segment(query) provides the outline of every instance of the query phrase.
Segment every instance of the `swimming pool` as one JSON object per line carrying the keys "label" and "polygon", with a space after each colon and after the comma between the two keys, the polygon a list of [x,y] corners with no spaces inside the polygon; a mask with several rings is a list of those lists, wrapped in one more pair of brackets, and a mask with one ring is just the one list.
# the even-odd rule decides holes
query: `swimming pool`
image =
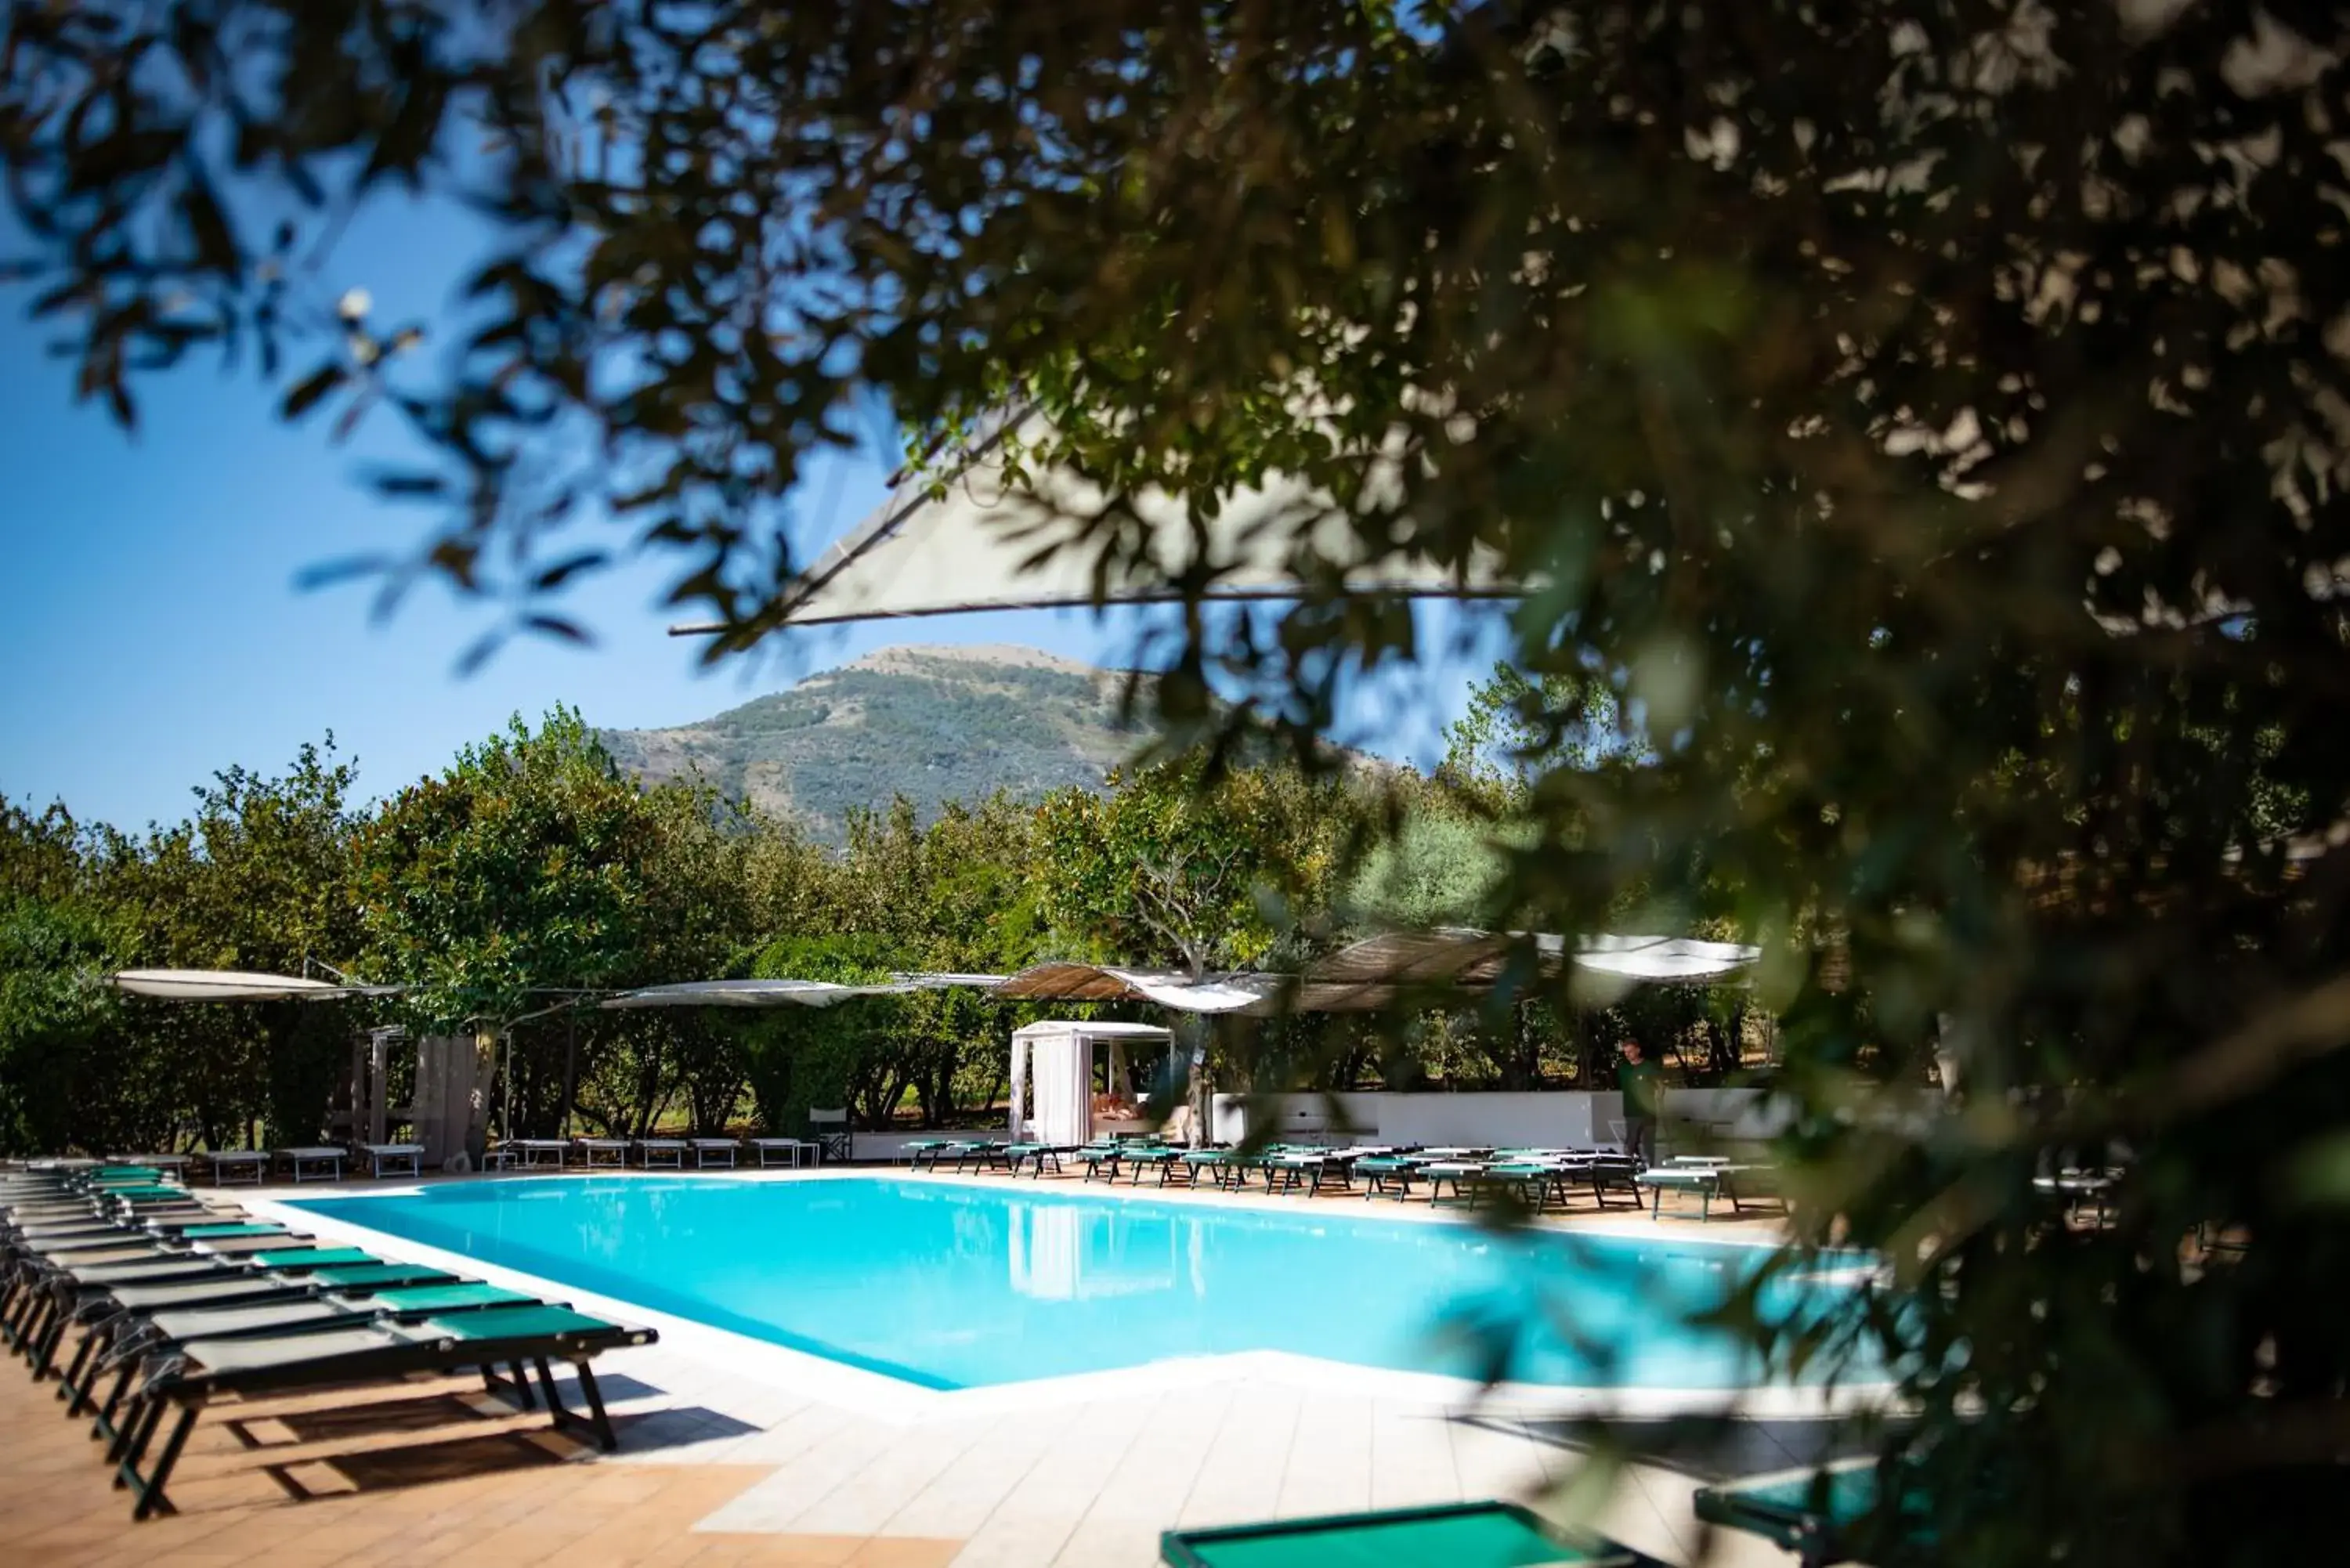
{"label": "swimming pool", "polygon": [[[1453,1325],[1532,1323],[1505,1370],[1513,1381],[1585,1387],[1727,1389],[1754,1383],[1759,1368],[1725,1336],[1690,1324],[1759,1269],[1761,1248],[1543,1232],[1501,1236],[1465,1223],[1423,1223],[1318,1207],[1289,1211],[882,1177],[780,1181],[628,1177],[461,1182],[384,1196],[297,1199],[295,1208],[938,1389],[975,1387],[1138,1366],[1179,1357],[1275,1350],[1377,1368],[1473,1376],[1489,1369],[1485,1355]],[[1852,1287],[1775,1281],[1763,1291],[1762,1310],[1776,1318],[1837,1310]]]}

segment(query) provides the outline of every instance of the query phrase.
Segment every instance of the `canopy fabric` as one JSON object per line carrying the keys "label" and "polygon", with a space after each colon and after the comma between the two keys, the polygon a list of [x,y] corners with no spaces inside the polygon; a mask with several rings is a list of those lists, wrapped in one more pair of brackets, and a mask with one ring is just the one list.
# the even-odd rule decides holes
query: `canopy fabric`
{"label": "canopy fabric", "polygon": [[[1298,1006],[1308,1011],[1348,1011],[1385,1007],[1409,992],[1431,987],[1479,992],[1494,986],[1512,964],[1532,960],[1543,974],[1556,974],[1569,955],[1569,939],[1552,933],[1498,933],[1465,929],[1441,929],[1430,931],[1393,933],[1366,940],[1308,965],[1300,979]],[[1573,964],[1586,972],[1651,983],[1717,983],[1740,976],[1761,958],[1758,947],[1661,936],[1591,935],[1574,939]]]}
{"label": "canopy fabric", "polygon": [[1759,961],[1762,950],[1757,947],[1683,938],[1596,936],[1581,940],[1575,956],[1576,966],[1588,971],[1663,983],[1716,983],[1742,974]]}
{"label": "canopy fabric", "polygon": [[128,994],[172,1001],[238,1001],[330,1000],[349,995],[371,993],[386,988],[352,987],[318,980],[256,972],[198,970],[155,969],[125,971],[105,976],[106,982]]}
{"label": "canopy fabric", "polygon": [[1274,1011],[1285,977],[1252,973],[1222,973],[1196,981],[1182,971],[1137,970],[1055,961],[1024,969],[995,986],[995,994],[1005,998],[1103,1002],[1145,1002],[1188,1012],[1269,1014]]}
{"label": "canopy fabric", "polygon": [[[1476,993],[1493,988],[1512,963],[1532,961],[1543,974],[1556,974],[1569,951],[1568,938],[1548,933],[1493,933],[1460,928],[1371,937],[1311,963],[1296,975],[1227,971],[1194,981],[1187,973],[1058,961],[1025,969],[994,988],[998,996],[1078,1002],[1145,1002],[1180,1012],[1267,1016],[1284,1010],[1322,1012],[1378,1011],[1430,990]],[[1717,983],[1735,979],[1759,961],[1760,949],[1743,945],[1659,936],[1596,935],[1574,940],[1573,962],[1583,971],[1638,983]]]}
{"label": "canopy fabric", "polygon": [[607,999],[598,1005],[607,1011],[679,1006],[708,1006],[731,1008],[827,1007],[861,997],[901,994],[955,986],[993,987],[1005,978],[993,974],[925,973],[898,976],[886,982],[855,984],[789,979],[726,980],[681,982],[632,990]]}
{"label": "canopy fabric", "polygon": [[[1459,573],[1411,555],[1365,560],[1347,513],[1297,482],[1272,476],[1263,488],[1237,491],[1197,529],[1181,501],[1152,490],[1133,500],[1141,536],[1107,561],[1097,548],[1048,549],[1076,538],[1107,507],[1099,488],[1068,471],[1048,470],[1015,481],[1007,474],[1007,437],[1032,442],[1049,429],[1035,413],[1007,417],[981,437],[942,477],[935,471],[908,476],[883,505],[816,559],[785,597],[783,622],[798,626],[983,610],[1164,601],[1180,598],[1186,581],[1204,598],[1287,598],[1299,593],[1301,564],[1339,568],[1356,592],[1408,597],[1509,597],[1523,591],[1501,578],[1496,561],[1481,560]],[[713,628],[691,625],[672,629],[682,636]]]}

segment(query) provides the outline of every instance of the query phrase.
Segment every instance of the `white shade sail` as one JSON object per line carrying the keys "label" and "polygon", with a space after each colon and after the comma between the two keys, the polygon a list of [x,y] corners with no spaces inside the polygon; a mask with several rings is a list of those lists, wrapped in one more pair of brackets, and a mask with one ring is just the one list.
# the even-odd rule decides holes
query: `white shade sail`
{"label": "white shade sail", "polygon": [[1385,1007],[1415,992],[1435,989],[1482,992],[1498,983],[1513,965],[1530,964],[1544,974],[1556,974],[1571,951],[1576,969],[1635,982],[1715,984],[1739,978],[1760,959],[1760,950],[1752,946],[1663,936],[1590,935],[1571,940],[1560,934],[1492,932],[1465,929],[1442,929],[1431,931],[1394,933],[1365,940],[1308,965],[1299,979],[1298,1007],[1307,1011],[1351,1011]]}
{"label": "white shade sail", "polygon": [[1638,983],[1717,984],[1737,980],[1760,959],[1760,950],[1752,946],[1662,936],[1594,935],[1573,940],[1548,933],[1498,933],[1454,929],[1385,935],[1357,942],[1311,963],[1295,975],[1231,971],[1193,980],[1185,973],[1061,961],[1035,965],[1013,976],[995,989],[1002,997],[1077,1002],[1144,1002],[1180,1012],[1267,1016],[1289,1010],[1320,1012],[1377,1011],[1439,991],[1475,994],[1493,988],[1513,964],[1531,961],[1543,973],[1556,974],[1569,950],[1577,969]]}
{"label": "white shade sail", "polygon": [[247,971],[161,969],[123,971],[105,977],[106,982],[127,994],[172,1001],[241,1001],[326,1000],[381,991],[386,988],[355,987],[306,978]]}
{"label": "white shade sail", "polygon": [[[783,621],[798,626],[972,611],[1162,601],[1182,597],[1177,585],[1200,566],[1210,574],[1202,597],[1231,599],[1290,597],[1300,590],[1298,546],[1308,561],[1339,569],[1356,592],[1405,597],[1508,597],[1523,591],[1502,578],[1495,561],[1482,558],[1458,573],[1412,555],[1365,560],[1347,514],[1299,482],[1271,476],[1262,489],[1240,489],[1196,529],[1183,502],[1154,490],[1134,499],[1140,535],[1107,561],[1097,547],[1051,548],[1077,538],[1107,507],[1102,490],[1071,472],[1049,469],[1016,481],[1009,474],[1005,450],[1048,430],[1034,413],[1003,421],[973,443],[960,462],[904,479],[883,505],[816,559],[786,596]],[[713,627],[673,628],[681,635],[705,633]]]}
{"label": "white shade sail", "polygon": [[1761,950],[1753,946],[1680,938],[1597,936],[1581,940],[1575,955],[1575,966],[1588,971],[1659,983],[1717,983],[1741,975],[1760,961]]}
{"label": "white shade sail", "polygon": [[598,1006],[608,1011],[681,1006],[703,1006],[744,1009],[787,1007],[827,1007],[857,998],[903,994],[957,986],[985,988],[998,985],[1005,977],[989,974],[929,973],[899,976],[889,981],[858,984],[785,979],[726,980],[681,982],[632,990],[604,1000]]}
{"label": "white shade sail", "polygon": [[1181,971],[1139,970],[1055,961],[1033,966],[1003,981],[995,990],[999,996],[1016,999],[1086,1002],[1145,1002],[1183,1012],[1204,1013],[1267,1013],[1276,1011],[1277,997],[1286,977],[1255,973],[1230,973],[1209,976],[1196,981]]}

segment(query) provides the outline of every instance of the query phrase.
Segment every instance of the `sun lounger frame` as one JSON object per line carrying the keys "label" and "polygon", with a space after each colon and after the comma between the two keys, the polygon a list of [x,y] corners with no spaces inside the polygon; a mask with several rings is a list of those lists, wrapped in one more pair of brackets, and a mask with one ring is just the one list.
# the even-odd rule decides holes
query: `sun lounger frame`
{"label": "sun lounger frame", "polygon": [[[330,1357],[244,1376],[155,1383],[141,1390],[109,1449],[118,1487],[132,1491],[134,1521],[173,1511],[165,1488],[203,1409],[215,1392],[248,1393],[263,1397],[374,1385],[419,1373],[479,1371],[487,1392],[533,1408],[527,1372],[534,1369],[555,1430],[586,1434],[605,1452],[619,1446],[589,1362],[605,1349],[653,1342],[652,1331],[608,1325],[611,1333],[586,1345],[560,1336],[520,1336],[492,1347],[475,1341],[385,1346],[368,1356],[364,1371],[353,1365],[361,1357]],[[588,1411],[575,1413],[562,1400],[548,1366],[556,1358],[572,1362]],[[175,1407],[179,1413],[151,1468],[139,1468],[168,1413]],[[500,1376],[501,1367],[511,1367],[512,1376]]]}
{"label": "sun lounger frame", "polygon": [[[269,1151],[255,1150],[229,1150],[225,1151],[207,1151],[203,1157],[210,1167],[214,1186],[243,1185],[259,1186],[265,1183],[272,1157]],[[250,1175],[233,1181],[228,1173],[233,1169],[246,1171]]]}
{"label": "sun lounger frame", "polygon": [[[359,1151],[369,1158],[371,1177],[380,1179],[389,1176],[421,1177],[420,1160],[424,1149],[422,1145],[411,1143],[361,1144]],[[405,1169],[387,1168],[405,1163]]]}
{"label": "sun lounger frame", "polygon": [[683,1170],[685,1155],[691,1147],[687,1139],[645,1138],[634,1140],[640,1168]]}

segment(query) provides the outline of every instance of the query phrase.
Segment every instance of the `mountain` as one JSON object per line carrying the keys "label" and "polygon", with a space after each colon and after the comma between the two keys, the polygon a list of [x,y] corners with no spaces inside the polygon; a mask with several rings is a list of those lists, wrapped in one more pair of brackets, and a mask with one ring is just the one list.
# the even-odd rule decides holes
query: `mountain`
{"label": "mountain", "polygon": [[655,783],[695,773],[730,796],[745,796],[769,810],[794,815],[821,841],[840,843],[851,807],[886,807],[896,794],[904,794],[927,818],[947,801],[978,802],[1000,789],[1030,800],[1071,784],[1098,788],[1106,770],[1134,753],[1145,734],[1121,726],[1118,709],[1124,675],[1024,648],[910,646],[884,649],[696,723],[668,729],[603,731],[600,738],[622,767]]}

